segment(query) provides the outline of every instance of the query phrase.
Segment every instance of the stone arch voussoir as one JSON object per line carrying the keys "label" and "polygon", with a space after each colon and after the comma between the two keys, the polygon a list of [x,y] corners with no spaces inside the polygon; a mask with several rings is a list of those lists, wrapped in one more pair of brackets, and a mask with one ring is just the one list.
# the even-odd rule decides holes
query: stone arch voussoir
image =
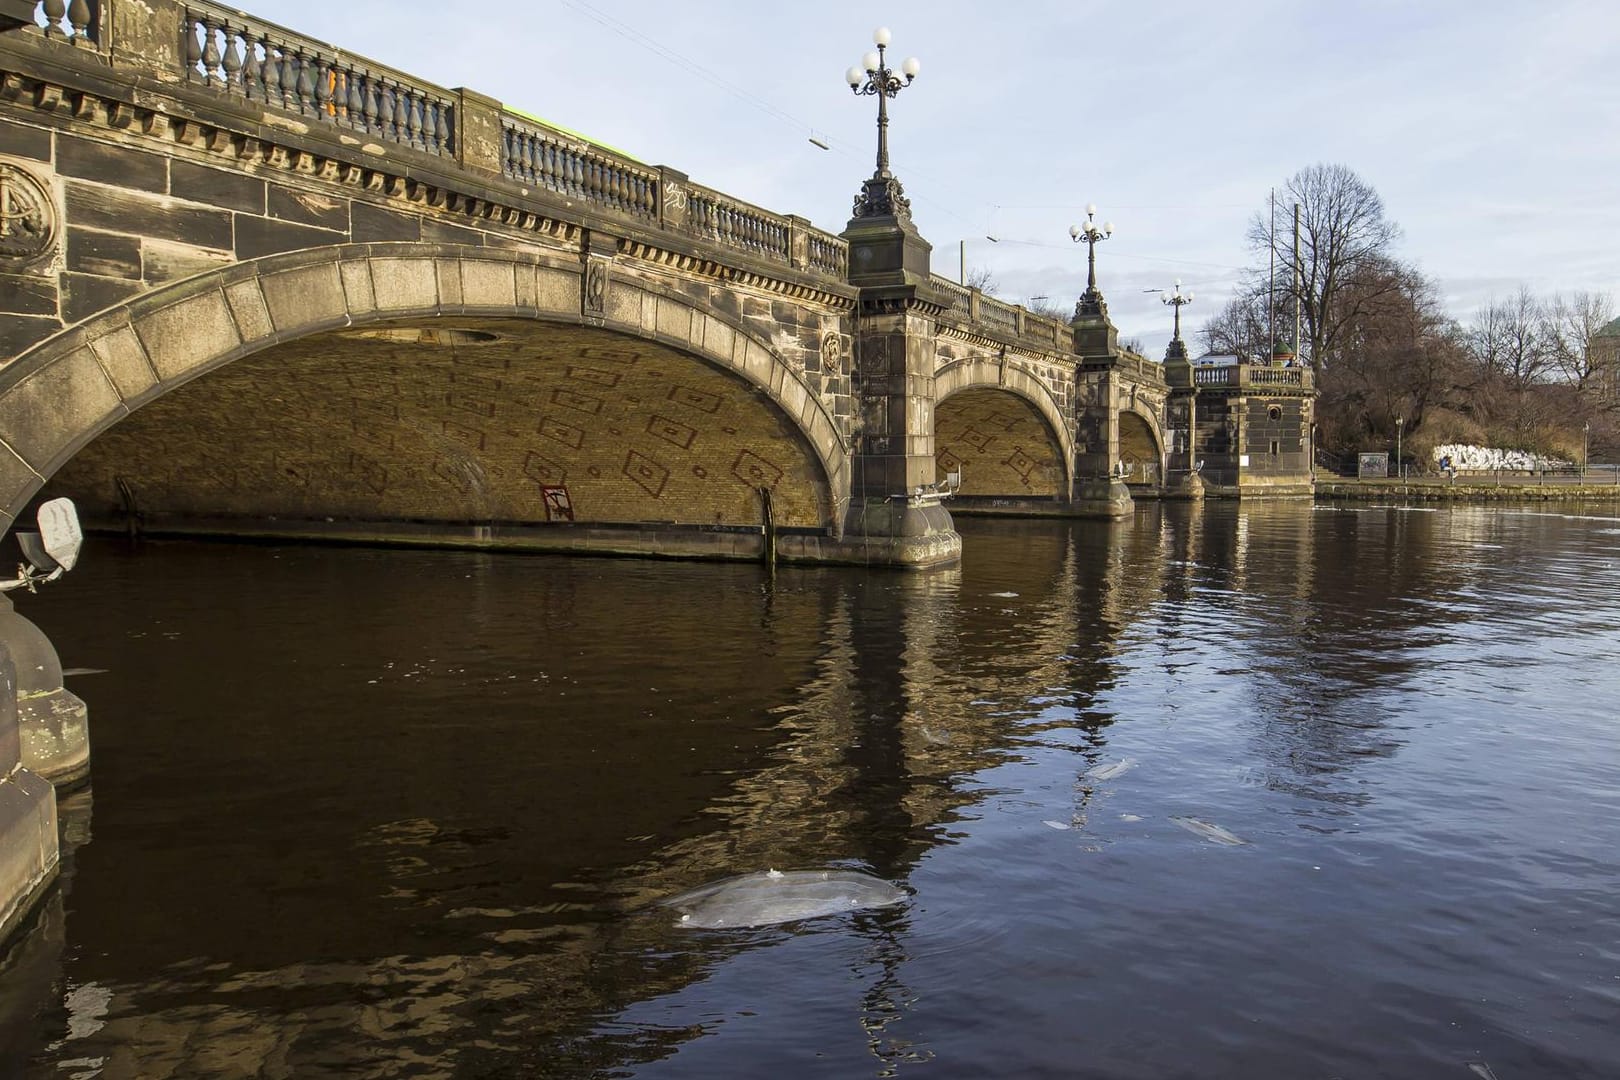
{"label": "stone arch voussoir", "polygon": [[[299,251],[230,265],[150,292],[94,316],[34,346],[0,371],[0,528],[4,532],[40,486],[88,442],[142,405],[215,368],[278,343],[340,328],[431,316],[494,316],[593,326],[660,341],[738,375],[777,407],[800,433],[821,467],[829,488],[829,525],[836,526],[848,497],[848,452],[833,419],[797,373],[765,343],[741,325],[639,280],[608,275],[605,287],[586,298],[584,268],[578,260],[554,252],[403,243],[337,246]],[[599,296],[600,309],[585,310]]]}
{"label": "stone arch voussoir", "polygon": [[1064,490],[1068,490],[1073,481],[1074,444],[1072,428],[1064,416],[1063,410],[1046,384],[1020,367],[986,358],[966,358],[954,361],[937,371],[935,378],[935,407],[957,393],[974,389],[996,390],[1013,394],[1031,404],[1045,421],[1050,433],[1058,444],[1064,471]]}

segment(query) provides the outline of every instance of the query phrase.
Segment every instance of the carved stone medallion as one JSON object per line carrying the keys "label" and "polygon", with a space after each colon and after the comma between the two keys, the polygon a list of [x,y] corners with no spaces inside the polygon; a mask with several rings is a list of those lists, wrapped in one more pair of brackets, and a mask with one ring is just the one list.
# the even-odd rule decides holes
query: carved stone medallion
{"label": "carved stone medallion", "polygon": [[57,216],[53,202],[44,186],[30,174],[12,165],[0,163],[0,263],[9,264],[28,263],[52,251],[56,240]]}

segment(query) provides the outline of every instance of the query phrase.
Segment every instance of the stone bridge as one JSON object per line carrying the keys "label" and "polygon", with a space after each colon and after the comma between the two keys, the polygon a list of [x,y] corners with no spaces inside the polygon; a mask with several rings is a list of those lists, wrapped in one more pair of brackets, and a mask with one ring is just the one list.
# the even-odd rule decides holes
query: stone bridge
{"label": "stone bridge", "polygon": [[[206,0],[0,0],[0,533],[46,496],[72,495],[88,525],[116,530],[838,562],[925,568],[956,562],[962,547],[948,511],[1123,516],[1137,494],[1197,493],[1199,470],[1233,492],[1308,474],[1309,372],[1190,366],[1183,350],[1162,366],[1121,348],[1100,294],[1089,291],[1069,323],[1044,318],[936,277],[898,181],[882,166],[865,183],[848,226],[837,236],[576,137],[467,89],[444,88]],[[56,873],[53,790],[89,770],[84,705],[65,690],[50,643],[0,596],[0,936],[19,920]]]}
{"label": "stone bridge", "polygon": [[444,89],[222,6],[199,1],[39,5],[0,39],[0,179],[9,209],[0,253],[0,508],[8,525],[39,493],[72,495],[90,525],[135,529],[755,557],[771,548],[785,558],[926,566],[954,561],[960,548],[939,494],[952,473],[959,509],[1120,515],[1130,500],[1115,472],[1122,451],[1159,466],[1167,389],[1161,366],[1119,350],[1111,327],[1049,320],[934,276],[903,199],[833,235],[556,130],[466,89]]}

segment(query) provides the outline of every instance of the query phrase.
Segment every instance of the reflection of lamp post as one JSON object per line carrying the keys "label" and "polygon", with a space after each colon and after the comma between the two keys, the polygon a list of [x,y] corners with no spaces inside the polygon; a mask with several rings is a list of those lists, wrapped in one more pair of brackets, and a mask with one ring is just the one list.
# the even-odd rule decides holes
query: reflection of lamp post
{"label": "reflection of lamp post", "polygon": [[[959,284],[965,286],[965,240],[959,240]],[[992,243],[999,243],[999,238],[991,235],[986,235],[984,238]]]}
{"label": "reflection of lamp post", "polygon": [[855,201],[854,217],[895,215],[904,218],[909,217],[909,201],[905,198],[899,181],[890,173],[887,140],[888,114],[886,101],[912,82],[920,70],[920,63],[915,57],[905,59],[898,74],[886,65],[885,51],[892,37],[888,28],[879,28],[872,34],[877,51],[865,54],[860,65],[847,69],[846,80],[854,94],[876,96],[878,100],[878,140],[875,172]]}
{"label": "reflection of lamp post", "polygon": [[1402,451],[1401,451],[1404,417],[1396,417],[1397,437],[1397,451],[1396,456],[1397,476],[1404,479],[1404,474],[1402,466]]}
{"label": "reflection of lamp post", "polygon": [[1093,315],[1101,314],[1101,295],[1097,287],[1095,264],[1095,244],[1110,237],[1113,231],[1112,222],[1106,222],[1099,226],[1095,221],[1096,206],[1090,203],[1086,208],[1087,217],[1084,224],[1070,227],[1069,232],[1072,241],[1088,243],[1088,287],[1081,299],[1078,313]]}

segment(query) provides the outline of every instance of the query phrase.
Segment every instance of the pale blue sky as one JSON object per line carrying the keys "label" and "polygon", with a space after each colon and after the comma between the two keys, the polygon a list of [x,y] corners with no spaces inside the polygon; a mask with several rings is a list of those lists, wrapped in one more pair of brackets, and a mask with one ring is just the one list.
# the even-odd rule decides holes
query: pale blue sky
{"label": "pale blue sky", "polygon": [[1198,299],[1184,314],[1194,329],[1225,300],[1248,254],[1246,221],[1293,171],[1321,160],[1349,165],[1374,186],[1405,233],[1398,252],[1439,280],[1452,313],[1467,319],[1488,298],[1517,290],[1620,292],[1620,141],[1613,132],[1620,105],[1620,5],[1610,0],[1382,0],[1117,3],[820,2],[795,4],[553,0],[478,9],[417,0],[247,0],[249,12],[447,86],[468,86],[757,204],[840,232],[875,151],[875,100],[853,96],[842,79],[881,22],[893,31],[892,61],[919,56],[922,75],[892,103],[891,154],[939,273],[956,277],[959,239],[968,239],[968,266],[988,265],[1012,301],[1043,293],[1070,305],[1084,286],[1085,250],[1066,236],[1088,201],[1116,224],[1116,236],[1098,249],[1100,281],[1120,330],[1159,356],[1169,335],[1170,312],[1144,291],[1181,278]]}

